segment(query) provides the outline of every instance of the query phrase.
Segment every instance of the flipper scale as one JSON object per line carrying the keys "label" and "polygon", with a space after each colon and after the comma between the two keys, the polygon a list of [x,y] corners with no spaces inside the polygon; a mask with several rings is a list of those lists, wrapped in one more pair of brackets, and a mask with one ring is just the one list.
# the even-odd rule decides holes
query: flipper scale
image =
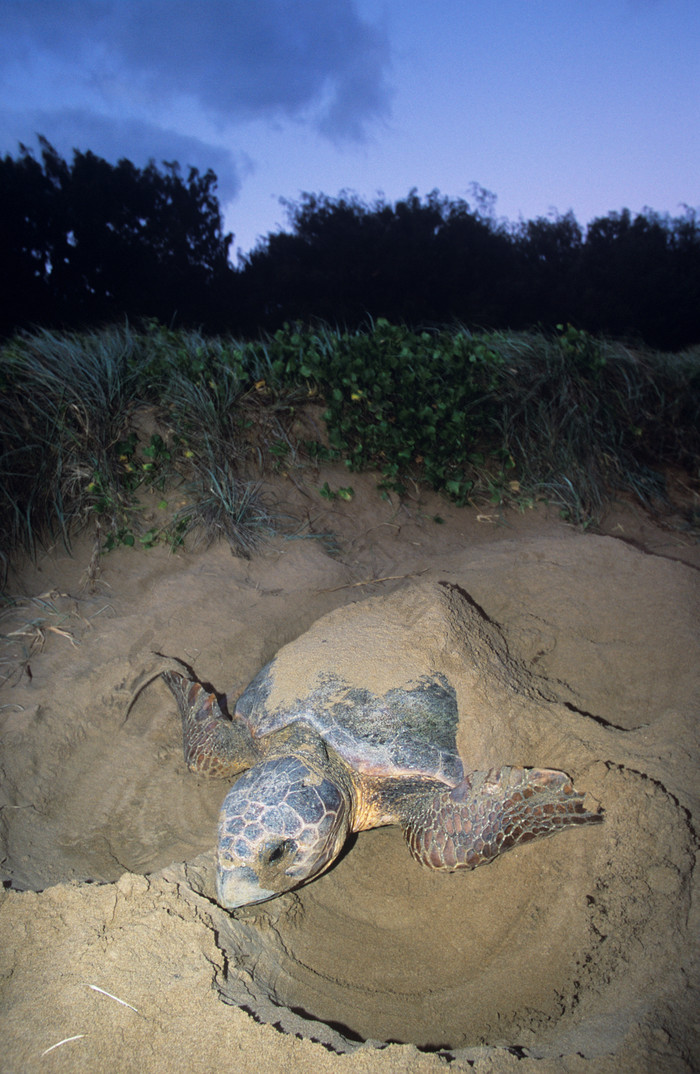
{"label": "flipper scale", "polygon": [[577,792],[566,773],[553,770],[507,767],[471,773],[453,790],[427,791],[412,798],[404,816],[404,833],[412,856],[423,865],[438,870],[473,869],[521,843],[548,836],[568,826],[599,822],[603,819],[602,814],[585,809],[582,793]]}

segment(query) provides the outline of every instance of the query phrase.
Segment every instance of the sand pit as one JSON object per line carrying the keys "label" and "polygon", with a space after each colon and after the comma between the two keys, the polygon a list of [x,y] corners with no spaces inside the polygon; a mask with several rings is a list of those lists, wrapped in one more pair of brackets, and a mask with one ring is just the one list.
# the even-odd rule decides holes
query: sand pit
{"label": "sand pit", "polygon": [[[4,1061],[6,1070],[441,1070],[516,1071],[691,1071],[698,1068],[698,911],[694,861],[700,797],[697,778],[700,698],[698,546],[618,516],[616,534],[642,543],[577,533],[541,512],[487,519],[441,506],[442,526],[432,522],[433,505],[393,508],[368,490],[355,504],[321,507],[313,528],[330,538],[279,539],[253,561],[238,560],[223,546],[188,555],[122,550],[105,558],[98,592],[79,592],[88,549],[47,557],[17,579],[14,591],[29,597],[53,592],[44,645],[4,687],[2,699],[2,858],[8,885],[0,905],[0,968]],[[413,863],[397,828],[357,835],[335,868],[311,884],[266,904],[226,914],[212,901],[211,854],[218,810],[227,786],[186,772],[175,706],[162,682],[143,691],[125,719],[130,696],[156,666],[155,649],[190,661],[202,677],[234,697],[277,649],[333,607],[414,584],[417,578],[460,584],[503,628],[509,644],[558,697],[548,706],[515,714],[510,742],[484,732],[479,759],[563,768],[605,809],[605,823],[521,847],[473,873],[434,874]],[[22,605],[15,614],[27,622],[36,606]]]}

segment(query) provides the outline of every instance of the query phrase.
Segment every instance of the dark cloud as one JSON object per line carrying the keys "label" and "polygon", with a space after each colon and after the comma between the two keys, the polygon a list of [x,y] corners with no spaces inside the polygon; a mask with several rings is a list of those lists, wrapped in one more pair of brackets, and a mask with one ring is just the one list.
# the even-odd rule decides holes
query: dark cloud
{"label": "dark cloud", "polygon": [[361,19],[352,0],[1,0],[0,31],[15,57],[36,48],[55,58],[76,65],[75,76],[108,104],[115,94],[127,91],[152,105],[190,96],[209,119],[224,125],[262,116],[309,118],[323,134],[335,140],[363,138],[368,124],[387,113],[390,94],[387,82],[389,48],[383,33]]}

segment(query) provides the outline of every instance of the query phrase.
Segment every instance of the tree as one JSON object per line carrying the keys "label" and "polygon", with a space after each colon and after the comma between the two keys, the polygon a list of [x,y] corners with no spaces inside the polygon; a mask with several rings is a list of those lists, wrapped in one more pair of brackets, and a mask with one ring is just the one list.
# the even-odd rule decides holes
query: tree
{"label": "tree", "polygon": [[224,234],[216,193],[216,177],[211,169],[202,175],[193,167],[184,181],[177,163],[164,163],[161,170],[152,162],[142,170],[123,158],[115,166],[92,153],[75,151],[70,166],[44,138],[40,138],[40,161],[23,145],[16,161],[6,155],[0,166],[1,274],[6,286],[0,328],[6,332],[28,322],[71,326],[127,315],[188,323],[220,320],[234,276],[227,259],[233,236]]}
{"label": "tree", "polygon": [[641,338],[650,345],[668,349],[676,349],[698,341],[700,337],[700,234],[693,210],[686,209],[685,216],[675,219],[661,216],[648,209],[635,217],[626,209],[595,220],[589,225],[582,253],[581,276],[581,318],[589,329],[624,337]]}
{"label": "tree", "polygon": [[369,316],[415,324],[460,318],[491,323],[503,300],[505,275],[510,271],[510,239],[492,220],[473,212],[465,201],[452,202],[435,190],[422,200],[414,190],[391,206],[380,198],[371,205],[346,192],[337,199],[306,193],[298,203],[286,203],[292,232],[269,235],[245,260],[243,275],[251,309],[259,309],[268,328],[284,320],[320,318],[355,326]]}
{"label": "tree", "polygon": [[37,318],[38,312],[46,310],[53,304],[49,279],[61,233],[56,191],[60,178],[56,173],[56,161],[47,157],[45,170],[24,146],[20,146],[20,157],[16,161],[6,155],[0,162],[0,285],[2,297],[0,327],[6,329]]}
{"label": "tree", "polygon": [[550,218],[539,217],[534,220],[520,223],[512,232],[517,253],[517,280],[512,310],[513,326],[520,324],[531,325],[536,323],[549,326],[577,319],[577,299],[583,231],[570,210],[566,215],[555,214]]}
{"label": "tree", "polygon": [[286,202],[289,229],[266,236],[235,271],[227,259],[233,236],[224,234],[214,172],[190,168],[184,179],[176,161],[139,168],[125,158],[113,165],[92,153],[75,151],[70,165],[41,137],[39,160],[23,145],[17,158],[0,159],[0,334],[30,323],[72,327],[113,319],[154,317],[166,323],[202,325],[209,330],[253,334],[288,321],[322,319],[354,328],[371,316],[415,326],[458,320],[477,327],[515,329],[569,322],[592,331],[641,340],[659,348],[680,349],[700,340],[700,228],[693,209],[674,219],[646,210],[635,217],[627,210],[594,220],[584,232],[572,213],[511,224],[495,219],[495,196],[472,184],[473,207],[463,199],[449,199],[436,190],[421,198],[414,189],[392,205],[381,197],[370,203],[345,190],[336,198],[306,192],[298,202]]}

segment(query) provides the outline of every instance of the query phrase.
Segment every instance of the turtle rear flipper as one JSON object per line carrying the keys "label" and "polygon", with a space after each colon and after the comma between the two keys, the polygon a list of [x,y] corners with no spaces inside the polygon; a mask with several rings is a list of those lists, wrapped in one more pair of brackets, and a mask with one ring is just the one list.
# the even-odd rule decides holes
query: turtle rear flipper
{"label": "turtle rear flipper", "polygon": [[451,870],[477,867],[518,844],[550,835],[568,826],[602,821],[603,814],[587,810],[579,793],[566,773],[554,770],[503,767],[485,772],[471,772],[457,787],[412,797],[403,818],[404,834],[412,856],[422,864],[437,870]]}
{"label": "turtle rear flipper", "polygon": [[188,768],[192,771],[214,777],[231,777],[247,769],[259,759],[259,753],[248,728],[241,719],[229,720],[222,712],[215,694],[207,692],[201,684],[176,671],[167,670],[161,673],[177,702],[182,721],[184,755]]}

